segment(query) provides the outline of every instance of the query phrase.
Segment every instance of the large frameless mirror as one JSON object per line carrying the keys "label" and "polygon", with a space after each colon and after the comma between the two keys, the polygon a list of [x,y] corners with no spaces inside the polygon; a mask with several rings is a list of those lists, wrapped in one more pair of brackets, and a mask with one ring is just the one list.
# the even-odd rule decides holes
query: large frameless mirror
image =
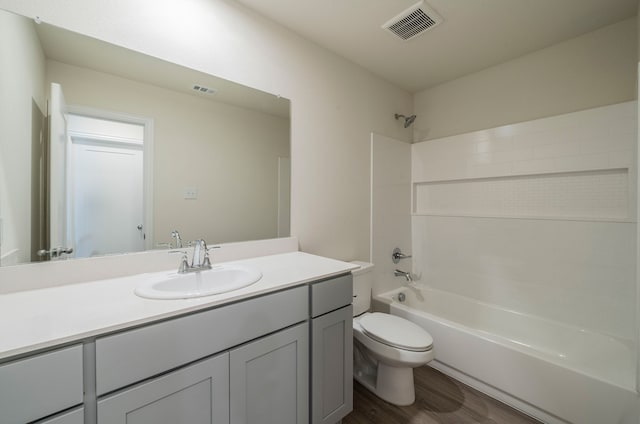
{"label": "large frameless mirror", "polygon": [[52,259],[93,256],[166,247],[174,230],[179,230],[183,240],[205,238],[209,244],[289,236],[290,190],[290,100],[183,67],[10,13],[0,10],[0,69],[0,266]]}

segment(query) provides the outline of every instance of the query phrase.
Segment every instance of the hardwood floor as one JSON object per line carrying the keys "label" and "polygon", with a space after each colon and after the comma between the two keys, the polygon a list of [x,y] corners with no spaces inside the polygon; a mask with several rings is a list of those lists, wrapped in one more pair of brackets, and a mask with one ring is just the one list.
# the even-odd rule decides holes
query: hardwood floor
{"label": "hardwood floor", "polygon": [[451,378],[428,366],[414,369],[414,376],[416,391],[416,401],[412,406],[402,407],[390,404],[380,399],[354,380],[354,411],[342,420],[342,424],[463,424],[472,423],[495,424],[540,424],[540,422]]}

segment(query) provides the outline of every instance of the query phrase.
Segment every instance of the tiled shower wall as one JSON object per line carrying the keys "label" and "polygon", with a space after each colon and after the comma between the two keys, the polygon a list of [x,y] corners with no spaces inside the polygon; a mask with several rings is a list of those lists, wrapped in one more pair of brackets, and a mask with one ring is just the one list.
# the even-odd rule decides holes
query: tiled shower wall
{"label": "tiled shower wall", "polygon": [[453,292],[485,302],[616,336],[630,341],[635,339],[636,147],[636,101],[609,106],[418,143],[412,146],[412,238],[415,272],[422,275],[421,282],[438,289]]}

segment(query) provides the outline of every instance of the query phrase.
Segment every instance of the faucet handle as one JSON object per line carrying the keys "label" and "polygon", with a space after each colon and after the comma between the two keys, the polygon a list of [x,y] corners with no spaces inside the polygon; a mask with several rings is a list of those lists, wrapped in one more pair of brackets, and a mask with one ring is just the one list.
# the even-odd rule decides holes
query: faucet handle
{"label": "faucet handle", "polygon": [[178,273],[182,274],[187,272],[189,268],[189,265],[187,251],[181,250],[171,250],[167,253],[181,253],[182,255],[180,262],[179,268],[178,269]]}
{"label": "faucet handle", "polygon": [[[205,251],[204,258],[202,266],[204,268],[211,268],[211,263],[210,258],[209,251],[220,248],[220,246],[218,246],[206,247],[206,242],[204,245],[205,247]],[[204,243],[204,239],[203,242]]]}
{"label": "faucet handle", "polygon": [[392,254],[392,260],[394,264],[397,264],[401,259],[405,259],[413,257],[411,255],[407,255],[403,253],[402,253],[400,248],[397,247],[393,249]]}
{"label": "faucet handle", "polygon": [[179,230],[174,230],[171,232],[171,236],[176,242],[176,248],[181,248],[183,247],[182,240],[178,231]]}

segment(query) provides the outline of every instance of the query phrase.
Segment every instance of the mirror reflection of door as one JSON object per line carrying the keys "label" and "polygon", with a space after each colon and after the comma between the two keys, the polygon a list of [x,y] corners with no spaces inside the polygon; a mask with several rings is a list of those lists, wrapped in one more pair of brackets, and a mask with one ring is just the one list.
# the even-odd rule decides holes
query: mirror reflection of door
{"label": "mirror reflection of door", "polygon": [[[48,211],[49,232],[50,236],[48,248],[44,248],[50,251],[57,248],[68,248],[70,244],[67,237],[67,205],[66,201],[67,183],[67,147],[69,141],[67,131],[67,121],[65,115],[67,108],[61,86],[53,82],[50,87],[50,94],[48,106],[49,146],[49,180],[47,185],[49,210]],[[43,252],[39,254],[45,258],[53,258],[55,255],[48,255]]]}
{"label": "mirror reflection of door", "polygon": [[69,181],[69,194],[70,222],[69,235],[73,243],[76,257],[87,257],[114,253],[142,251],[145,247],[143,176],[143,161],[144,129],[143,125],[84,116],[68,114],[68,130],[72,142],[68,169]]}
{"label": "mirror reflection of door", "polygon": [[31,261],[40,261],[46,258],[43,256],[39,256],[37,252],[49,246],[49,239],[47,195],[48,170],[49,158],[48,136],[46,132],[46,119],[36,102],[32,99],[32,124],[31,175],[31,248],[30,257]]}

